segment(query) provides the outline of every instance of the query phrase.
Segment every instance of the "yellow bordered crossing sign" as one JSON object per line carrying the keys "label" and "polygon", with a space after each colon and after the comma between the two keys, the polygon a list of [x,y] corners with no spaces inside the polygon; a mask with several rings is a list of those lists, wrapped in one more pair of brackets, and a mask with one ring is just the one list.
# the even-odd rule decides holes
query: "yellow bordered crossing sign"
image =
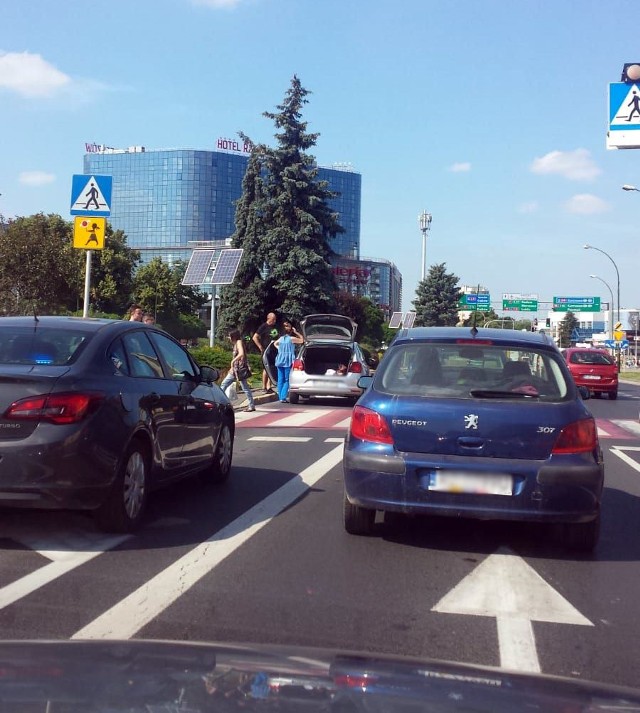
{"label": "yellow bordered crossing sign", "polygon": [[76,216],[74,220],[73,245],[74,248],[89,250],[100,250],[104,249],[105,241],[106,218],[89,216],[89,217]]}

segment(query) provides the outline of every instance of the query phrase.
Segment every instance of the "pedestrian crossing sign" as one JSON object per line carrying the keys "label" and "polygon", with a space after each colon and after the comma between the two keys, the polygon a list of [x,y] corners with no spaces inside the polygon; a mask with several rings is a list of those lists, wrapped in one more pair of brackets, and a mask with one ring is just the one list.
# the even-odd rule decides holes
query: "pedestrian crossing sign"
{"label": "pedestrian crossing sign", "polygon": [[104,249],[105,243],[106,217],[74,217],[73,248],[89,250],[100,250]]}
{"label": "pedestrian crossing sign", "polygon": [[609,128],[607,134],[607,148],[611,149],[628,148],[640,148],[640,83],[631,84],[623,82],[609,84]]}
{"label": "pedestrian crossing sign", "polygon": [[81,174],[73,176],[71,198],[71,215],[94,216],[109,216],[111,212],[112,176],[92,175]]}

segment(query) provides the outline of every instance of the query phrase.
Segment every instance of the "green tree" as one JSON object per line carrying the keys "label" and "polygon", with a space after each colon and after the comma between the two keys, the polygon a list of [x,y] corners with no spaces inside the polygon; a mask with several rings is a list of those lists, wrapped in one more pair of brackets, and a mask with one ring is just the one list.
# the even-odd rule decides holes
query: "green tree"
{"label": "green tree", "polygon": [[[171,267],[160,258],[156,257],[147,264],[140,267],[135,274],[134,283],[134,298],[145,310],[153,313],[159,323],[169,331],[169,324],[174,325],[172,333],[175,337],[182,336],[175,332],[184,321],[181,316],[189,317],[194,315],[206,303],[206,296],[193,287],[181,285],[186,267],[183,261],[179,261]],[[188,319],[184,324],[186,329],[187,323],[191,324],[192,320]],[[206,334],[206,325],[203,326]]]}
{"label": "green tree", "polygon": [[339,314],[351,317],[358,325],[356,338],[360,341],[369,343],[373,346],[379,346],[385,337],[382,327],[384,320],[384,313],[367,298],[357,296],[345,291],[337,291],[336,296],[336,309]]}
{"label": "green tree", "polygon": [[[246,249],[248,262],[242,274],[237,277],[235,289],[223,292],[223,312],[220,328],[227,329],[232,323],[244,332],[262,322],[265,311],[275,311],[298,320],[308,313],[333,311],[336,285],[330,262],[333,253],[330,246],[332,237],[343,231],[327,202],[336,195],[328,189],[328,183],[318,179],[318,170],[314,157],[307,152],[317,142],[318,134],[307,132],[307,123],[302,120],[302,109],[309,93],[294,75],[282,105],[277,105],[278,113],[265,112],[264,116],[272,120],[276,128],[276,147],[261,145],[254,147],[255,160],[250,175],[243,184],[243,196],[237,204],[235,245]],[[228,301],[233,293],[242,297],[229,306]]]}
{"label": "green tree", "polygon": [[253,332],[265,317],[265,311],[270,311],[269,298],[262,275],[262,270],[265,260],[262,237],[263,229],[261,220],[264,202],[263,181],[261,177],[264,147],[256,146],[251,154],[243,180],[241,198],[236,202],[235,231],[232,237],[232,248],[243,248],[243,253],[234,282],[221,289],[217,332],[219,337],[226,335],[231,330],[237,328],[244,333]]}
{"label": "green tree", "polygon": [[432,265],[425,279],[420,282],[416,291],[416,298],[412,303],[416,312],[416,326],[454,326],[458,321],[458,303],[460,291],[457,285],[459,278],[452,273],[446,273],[446,263]]}
{"label": "green tree", "polygon": [[54,314],[74,311],[80,307],[84,280],[84,251],[73,249],[72,226],[59,215],[39,213],[28,217],[20,217],[5,223],[0,234],[0,311],[4,314],[23,314],[35,311],[40,314]]}
{"label": "green tree", "polygon": [[578,320],[572,312],[568,311],[565,316],[559,324],[559,348],[567,348],[571,346],[574,330],[578,328],[579,324]]}
{"label": "green tree", "polygon": [[103,250],[94,251],[92,256],[91,297],[92,306],[96,311],[104,313],[124,313],[131,303],[134,284],[134,274],[140,259],[140,252],[128,247],[125,233],[120,230],[114,231],[110,224],[106,224],[105,245]]}

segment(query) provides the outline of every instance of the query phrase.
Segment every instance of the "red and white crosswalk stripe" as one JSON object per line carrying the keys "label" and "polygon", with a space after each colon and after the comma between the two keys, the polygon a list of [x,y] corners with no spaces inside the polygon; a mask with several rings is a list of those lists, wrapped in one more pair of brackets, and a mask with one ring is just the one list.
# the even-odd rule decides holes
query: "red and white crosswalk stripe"
{"label": "red and white crosswalk stripe", "polygon": [[596,423],[599,437],[603,439],[614,439],[627,440],[637,438],[640,434],[640,425],[631,420],[622,420],[618,419],[612,420],[597,418]]}
{"label": "red and white crosswalk stripe", "polygon": [[350,421],[350,411],[343,409],[328,409],[318,408],[284,409],[263,410],[259,409],[253,412],[242,412],[236,413],[236,428],[261,428],[265,427],[274,428],[286,428],[290,427],[299,428],[338,429],[348,429]]}

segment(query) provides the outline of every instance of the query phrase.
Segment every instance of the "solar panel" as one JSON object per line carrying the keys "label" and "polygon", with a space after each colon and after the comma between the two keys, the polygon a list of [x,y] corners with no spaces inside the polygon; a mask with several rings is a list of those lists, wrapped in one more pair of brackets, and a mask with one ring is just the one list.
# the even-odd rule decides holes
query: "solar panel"
{"label": "solar panel", "polygon": [[211,285],[218,285],[231,284],[235,278],[243,252],[243,249],[224,249],[221,253],[213,273],[211,280]]}
{"label": "solar panel", "polygon": [[195,249],[192,254],[187,269],[183,278],[181,284],[189,286],[200,285],[204,282],[210,267],[214,255],[214,251],[210,249]]}
{"label": "solar panel", "polygon": [[389,328],[398,329],[402,321],[403,313],[401,312],[393,312],[389,324]]}
{"label": "solar panel", "polygon": [[414,325],[416,317],[416,313],[414,312],[407,312],[404,317],[403,326],[405,328],[412,328]]}

